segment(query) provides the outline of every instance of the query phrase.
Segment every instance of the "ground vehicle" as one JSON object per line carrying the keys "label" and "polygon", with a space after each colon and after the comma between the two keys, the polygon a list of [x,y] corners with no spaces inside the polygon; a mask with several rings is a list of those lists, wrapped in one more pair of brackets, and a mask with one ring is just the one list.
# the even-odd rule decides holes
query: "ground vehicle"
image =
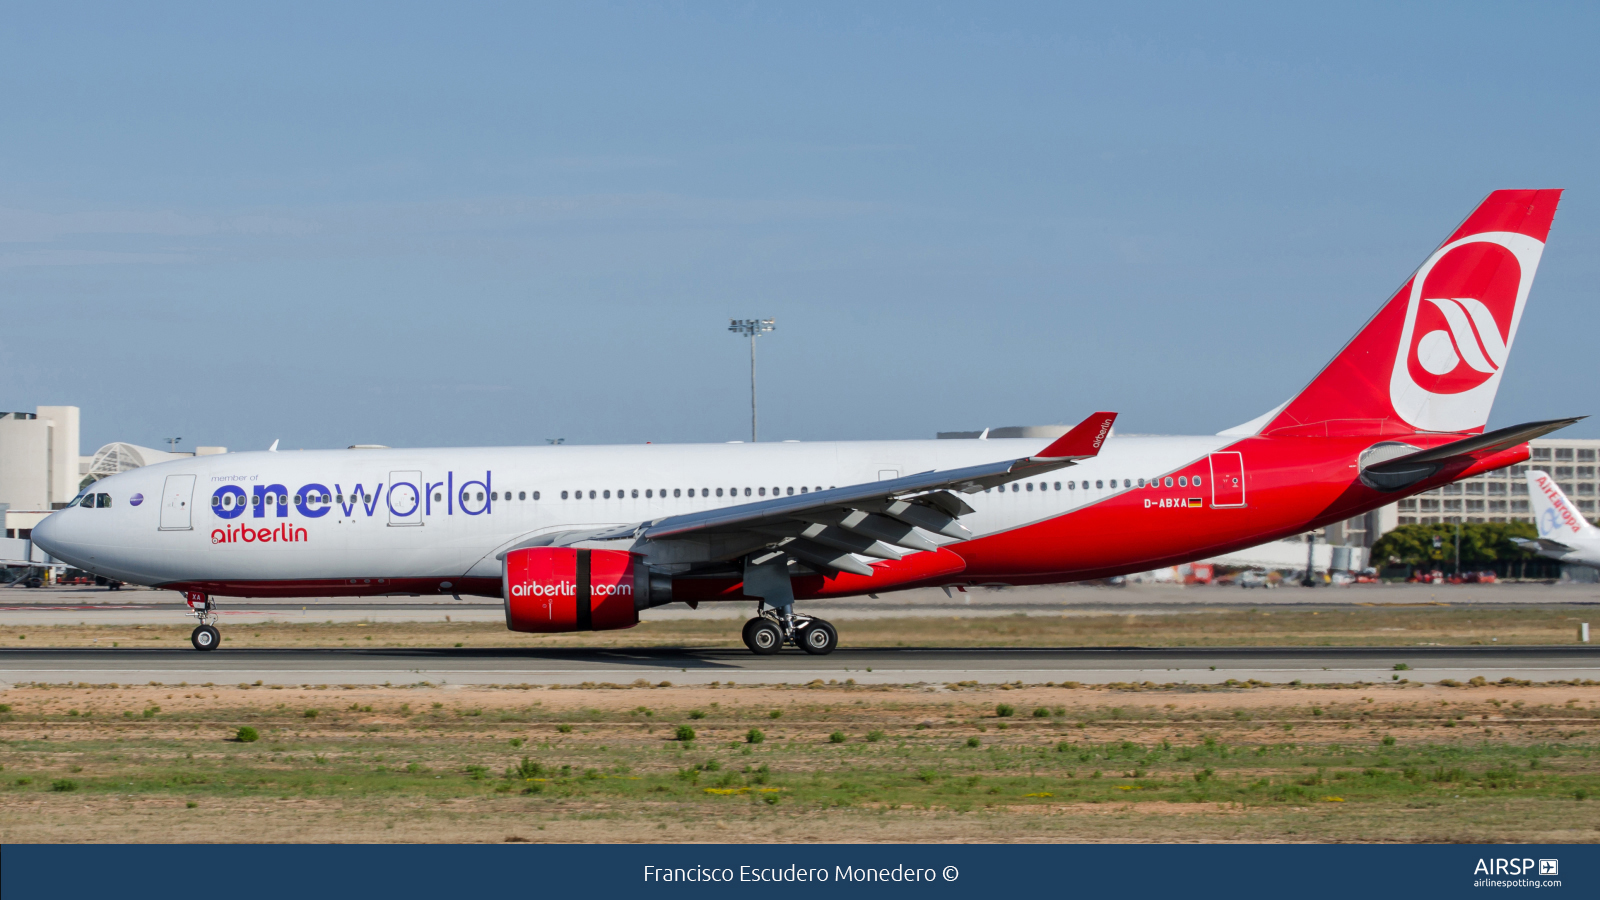
{"label": "ground vehicle", "polygon": [[1252,569],[1240,573],[1237,578],[1237,582],[1241,588],[1271,588],[1277,586],[1269,580],[1268,573],[1263,570]]}

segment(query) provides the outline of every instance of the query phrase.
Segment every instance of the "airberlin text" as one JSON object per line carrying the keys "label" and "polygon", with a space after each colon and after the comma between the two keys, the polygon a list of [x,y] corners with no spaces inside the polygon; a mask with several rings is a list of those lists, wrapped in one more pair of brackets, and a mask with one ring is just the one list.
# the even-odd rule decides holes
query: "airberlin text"
{"label": "airberlin text", "polygon": [[211,534],[212,544],[237,543],[288,543],[305,542],[309,539],[307,529],[284,523],[272,528],[254,529],[247,525],[236,526],[214,529]]}
{"label": "airberlin text", "polygon": [[[576,584],[572,582],[561,582],[549,584],[535,582],[531,584],[512,584],[509,589],[513,597],[534,596],[570,597],[576,595]],[[632,596],[632,584],[592,584],[590,590],[591,596],[597,597],[612,596]]]}

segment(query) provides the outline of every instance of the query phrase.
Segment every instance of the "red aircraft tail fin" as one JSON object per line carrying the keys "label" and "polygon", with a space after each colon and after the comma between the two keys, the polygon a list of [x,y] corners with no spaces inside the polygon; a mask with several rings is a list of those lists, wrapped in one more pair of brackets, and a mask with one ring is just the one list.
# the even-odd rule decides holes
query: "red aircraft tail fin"
{"label": "red aircraft tail fin", "polygon": [[1485,426],[1560,197],[1560,190],[1500,190],[1489,195],[1304,390],[1277,412],[1259,433],[1286,436],[1392,435],[1419,432],[1479,432]]}

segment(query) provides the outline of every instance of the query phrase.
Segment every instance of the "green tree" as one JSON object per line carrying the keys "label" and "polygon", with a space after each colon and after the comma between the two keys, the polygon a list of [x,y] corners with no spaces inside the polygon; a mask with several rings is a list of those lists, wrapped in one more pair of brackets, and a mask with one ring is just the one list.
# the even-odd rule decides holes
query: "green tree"
{"label": "green tree", "polygon": [[[1453,565],[1455,557],[1456,524],[1439,524],[1435,525],[1403,525],[1384,535],[1374,544],[1371,556],[1374,565],[1406,564],[1416,566],[1436,566],[1447,569]],[[1511,541],[1511,537],[1534,538],[1538,535],[1533,525],[1525,522],[1502,523],[1467,523],[1461,525],[1461,563],[1464,569],[1483,566],[1502,561],[1526,559],[1532,556]],[[1436,550],[1432,544],[1435,536],[1440,537],[1440,545]]]}

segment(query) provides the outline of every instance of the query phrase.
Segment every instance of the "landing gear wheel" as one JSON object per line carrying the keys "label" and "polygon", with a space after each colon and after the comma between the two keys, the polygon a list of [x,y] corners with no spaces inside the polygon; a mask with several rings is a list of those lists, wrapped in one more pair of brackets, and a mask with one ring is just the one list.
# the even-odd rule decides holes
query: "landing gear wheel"
{"label": "landing gear wheel", "polygon": [[201,651],[210,651],[216,649],[220,643],[220,631],[211,625],[200,625],[194,629],[191,635],[191,641],[195,649]]}
{"label": "landing gear wheel", "polygon": [[777,625],[765,618],[756,618],[747,622],[743,629],[743,637],[745,645],[756,655],[774,655],[780,651],[783,643],[783,636]]}
{"label": "landing gear wheel", "polygon": [[838,637],[835,628],[828,622],[818,619],[813,619],[809,625],[800,633],[798,641],[801,648],[810,655],[826,655],[832,652],[836,648]]}

